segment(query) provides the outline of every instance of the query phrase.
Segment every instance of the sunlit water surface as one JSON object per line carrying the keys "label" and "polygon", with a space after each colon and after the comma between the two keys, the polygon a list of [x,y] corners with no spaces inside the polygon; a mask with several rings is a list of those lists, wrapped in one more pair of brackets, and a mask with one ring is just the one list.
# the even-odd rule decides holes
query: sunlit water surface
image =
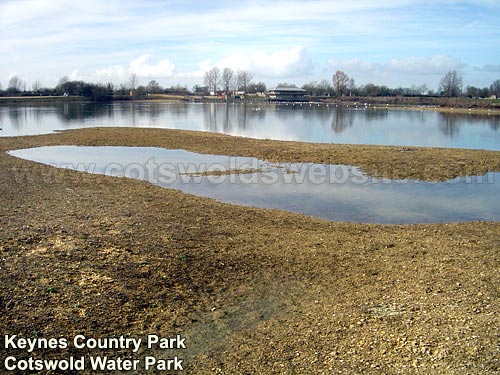
{"label": "sunlit water surface", "polygon": [[145,102],[119,102],[108,104],[84,103],[67,103],[44,105],[26,105],[20,104],[0,105],[0,136],[15,136],[48,133],[58,130],[103,126],[149,127],[206,131],[263,139],[288,140],[329,143],[443,147],[500,150],[500,115],[443,113],[431,111],[410,111],[368,107],[361,104],[357,108],[352,105],[348,108],[313,104],[226,104],[222,103],[198,104],[186,104]]}

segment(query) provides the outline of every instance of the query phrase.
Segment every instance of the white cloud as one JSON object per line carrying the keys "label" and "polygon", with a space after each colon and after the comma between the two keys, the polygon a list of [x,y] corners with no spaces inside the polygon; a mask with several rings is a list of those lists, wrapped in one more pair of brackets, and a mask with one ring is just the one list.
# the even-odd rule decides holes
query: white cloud
{"label": "white cloud", "polygon": [[[15,70],[29,78],[56,83],[62,72],[69,72],[78,67],[78,79],[121,82],[134,72],[145,81],[151,79],[198,81],[210,65],[252,70],[256,79],[273,81],[290,79],[297,83],[322,79],[313,62],[327,68],[325,75],[339,69],[358,77],[364,74],[363,81],[390,81],[396,74],[408,76],[408,80],[432,79],[448,70],[463,68],[459,62],[449,57],[454,55],[481,68],[473,70],[479,78],[487,75],[480,72],[498,72],[496,55],[492,51],[498,50],[498,11],[500,2],[496,0],[364,0],[337,1],[327,0],[278,0],[274,1],[256,0],[197,2],[195,6],[190,2],[145,0],[140,2],[132,0],[0,0],[0,56],[0,78],[5,80],[9,72]],[[171,59],[155,60],[148,53],[160,51]],[[336,55],[345,59],[327,62]],[[473,13],[465,4],[474,7]]]}
{"label": "white cloud", "polygon": [[373,73],[381,70],[383,65],[373,62],[365,61],[359,58],[354,58],[345,60],[333,59],[328,62],[329,68],[334,71],[340,70],[344,71],[349,74],[356,73]]}
{"label": "white cloud", "polygon": [[414,57],[414,56],[401,59],[390,59],[387,64],[387,69],[391,71],[395,71],[408,74],[443,74],[449,71],[464,68],[463,64],[447,55],[438,55],[430,57]]}
{"label": "white cloud", "polygon": [[69,74],[68,79],[71,81],[78,80],[79,75],[78,74],[78,70],[76,69],[74,69],[70,75]]}
{"label": "white cloud", "polygon": [[128,75],[130,74],[127,69],[119,65],[114,65],[116,66],[110,66],[106,68],[101,69],[97,69],[96,72],[97,77],[99,80],[108,81],[122,81],[127,78]]}
{"label": "white cloud", "polygon": [[397,73],[403,73],[406,75],[433,75],[444,74],[449,71],[463,68],[466,66],[457,60],[447,55],[437,55],[430,57],[419,57],[413,56],[397,59],[392,59],[384,63],[378,63],[362,60],[357,58],[346,60],[330,60],[328,64],[330,68],[337,70],[344,70],[348,73],[370,73],[380,75],[387,75]]}
{"label": "white cloud", "polygon": [[148,63],[151,57],[149,54],[144,54],[130,62],[127,68],[126,68],[121,65],[117,65],[106,67],[107,68],[96,69],[95,74],[100,81],[121,81],[126,80],[133,72],[140,78],[152,78],[150,79],[166,78],[174,76],[175,72],[175,65],[167,58],[161,60],[154,64],[150,64]]}
{"label": "white cloud", "polygon": [[156,78],[165,77],[170,77],[174,74],[175,70],[175,65],[168,59],[164,59],[160,60],[157,64],[151,65],[147,63],[150,59],[150,54],[145,54],[136,59],[129,64],[129,69],[131,73],[135,73],[140,77]]}
{"label": "white cloud", "polygon": [[241,69],[249,70],[256,76],[270,78],[281,78],[305,76],[311,74],[314,68],[311,58],[304,47],[300,46],[295,46],[288,49],[281,49],[271,53],[264,51],[258,51],[251,54],[246,54],[242,52],[237,52],[219,61],[216,65],[221,68],[228,67],[236,70]]}
{"label": "white cloud", "polygon": [[305,48],[299,46],[295,46],[287,49],[281,49],[273,52],[259,51],[250,54],[239,51],[231,54],[221,59],[216,63],[212,63],[211,59],[203,60],[194,71],[176,73],[173,77],[180,78],[199,79],[203,77],[206,72],[216,66],[221,70],[226,67],[235,70],[247,70],[251,72],[256,79],[273,78],[294,78],[306,76],[312,73],[314,69],[313,63]]}
{"label": "white cloud", "polygon": [[447,55],[436,55],[431,57],[415,56],[411,56],[400,58],[394,58],[382,63],[365,60],[358,58],[342,60],[338,59],[330,60],[327,65],[331,73],[340,69],[355,79],[358,84],[372,83],[382,85],[386,85],[390,87],[409,86],[416,84],[426,83],[432,87],[437,87],[440,78],[450,70],[457,70],[464,74],[468,72],[467,66],[456,59]]}
{"label": "white cloud", "polygon": [[500,64],[487,64],[481,67],[474,67],[474,70],[477,71],[485,72],[490,73],[495,73],[500,72]]}
{"label": "white cloud", "polygon": [[176,74],[175,77],[180,78],[195,79],[199,79],[203,78],[205,73],[213,67],[210,58],[206,60],[202,61],[199,65],[197,70],[189,72],[181,72]]}

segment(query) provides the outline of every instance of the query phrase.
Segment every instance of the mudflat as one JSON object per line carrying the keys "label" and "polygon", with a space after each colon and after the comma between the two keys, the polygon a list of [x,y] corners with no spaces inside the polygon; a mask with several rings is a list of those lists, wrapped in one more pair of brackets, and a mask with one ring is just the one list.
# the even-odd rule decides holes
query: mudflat
{"label": "mudflat", "polygon": [[[116,337],[145,338],[150,334],[166,337],[183,336],[186,348],[175,351],[184,361],[184,374],[257,374],[404,373],[500,373],[500,223],[486,222],[421,225],[374,225],[330,222],[281,211],[237,206],[158,187],[140,181],[61,170],[8,156],[6,150],[47,145],[117,145],[177,148],[204,153],[255,157],[275,162],[307,162],[355,165],[374,176],[438,181],[454,177],[500,170],[500,152],[472,150],[312,144],[248,139],[208,133],[157,129],[91,128],[33,137],[0,138],[0,325],[2,333],[32,338]],[[167,352],[143,347],[133,354],[127,347],[112,350],[67,348],[36,349],[31,353],[3,345],[2,356],[50,358],[106,354],[110,356],[138,357],[162,355]]]}

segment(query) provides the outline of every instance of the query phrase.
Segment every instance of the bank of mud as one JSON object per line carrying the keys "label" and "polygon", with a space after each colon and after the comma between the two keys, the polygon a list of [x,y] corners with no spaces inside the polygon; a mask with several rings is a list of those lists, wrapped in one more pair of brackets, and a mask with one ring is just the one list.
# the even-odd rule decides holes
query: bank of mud
{"label": "bank of mud", "polygon": [[452,178],[469,175],[481,175],[487,172],[500,171],[500,152],[481,150],[392,146],[355,145],[341,144],[318,144],[302,142],[263,140],[230,136],[216,133],[162,129],[132,128],[86,128],[45,135],[8,138],[0,138],[0,150],[48,145],[115,146],[151,146],[185,150],[202,153],[236,156],[251,156],[272,162],[307,162],[325,164],[340,164],[357,166],[373,177],[383,177],[395,179],[415,179],[429,181],[441,181]]}
{"label": "bank of mud", "polygon": [[[2,334],[16,334],[28,337],[72,337],[82,333],[89,337],[131,336],[144,337],[151,332],[163,336],[182,334],[186,339],[187,349],[178,354],[185,359],[186,373],[260,374],[403,373],[499,373],[500,301],[500,224],[484,222],[402,226],[335,223],[281,211],[235,206],[156,187],[144,182],[57,169],[12,157],[3,152],[10,149],[56,144],[154,146],[216,154],[243,155],[281,162],[306,161],[361,166],[366,172],[391,177],[439,180],[469,172],[500,171],[499,153],[482,151],[363,146],[321,145],[253,140],[214,134],[165,130],[111,128],[78,130],[42,136],[0,139],[0,325]],[[53,358],[84,353],[71,348],[64,350],[38,350],[33,354],[11,349],[1,351],[2,356]],[[131,352],[114,350],[107,355],[131,356]],[[98,355],[97,349],[85,354]]]}

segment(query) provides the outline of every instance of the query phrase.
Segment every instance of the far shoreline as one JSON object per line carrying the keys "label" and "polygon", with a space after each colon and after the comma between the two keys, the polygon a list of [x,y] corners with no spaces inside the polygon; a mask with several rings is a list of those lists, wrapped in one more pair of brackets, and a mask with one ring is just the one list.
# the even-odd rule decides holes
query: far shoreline
{"label": "far shoreline", "polygon": [[[387,109],[418,111],[430,111],[463,114],[500,114],[500,99],[443,98],[439,97],[343,97],[339,98],[327,97],[311,97],[311,101],[302,103],[339,106],[348,108]],[[98,101],[82,96],[18,96],[0,97],[0,104],[47,104],[70,103],[96,103],[133,102],[198,103],[272,104],[261,96],[250,96],[245,99],[227,100],[220,96],[178,95],[166,95],[153,95],[141,97],[135,97],[121,96],[102,101]],[[284,104],[285,103],[271,103],[273,104]],[[290,104],[295,102],[286,102]]]}

